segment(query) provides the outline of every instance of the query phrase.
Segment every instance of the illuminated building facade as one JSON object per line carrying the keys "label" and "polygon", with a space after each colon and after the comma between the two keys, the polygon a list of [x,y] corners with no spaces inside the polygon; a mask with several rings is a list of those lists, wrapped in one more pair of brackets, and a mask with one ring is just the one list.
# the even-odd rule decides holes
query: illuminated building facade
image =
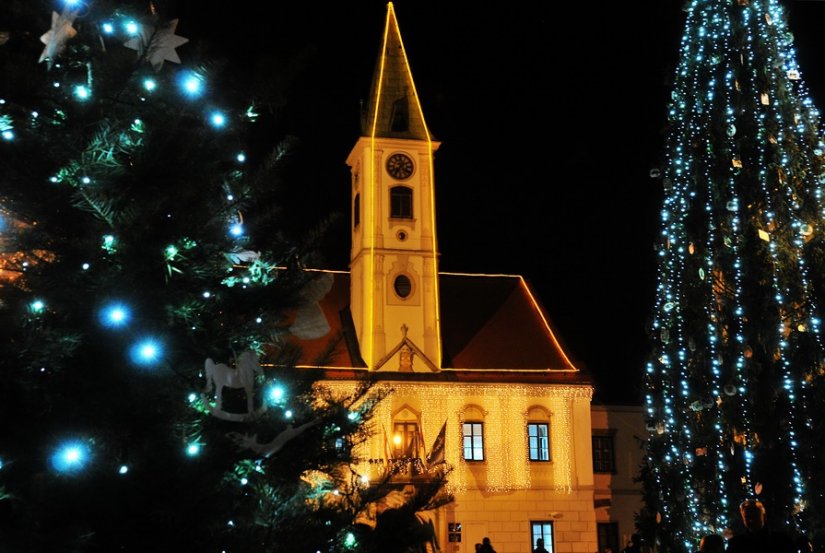
{"label": "illuminated building facade", "polygon": [[530,288],[520,276],[438,273],[433,156],[438,148],[425,122],[391,3],[389,3],[381,50],[363,120],[363,131],[347,159],[352,174],[352,246],[349,272],[324,271],[313,281],[291,329],[301,344],[304,366],[324,367],[330,387],[347,391],[358,376],[368,372],[395,391],[379,405],[374,437],[365,449],[361,473],[376,479],[390,467],[399,482],[413,483],[443,462],[455,468],[448,479],[456,501],[433,514],[439,550],[468,553],[487,536],[499,553],[530,552],[540,536],[552,552],[597,551],[591,440],[591,379],[566,356]]}

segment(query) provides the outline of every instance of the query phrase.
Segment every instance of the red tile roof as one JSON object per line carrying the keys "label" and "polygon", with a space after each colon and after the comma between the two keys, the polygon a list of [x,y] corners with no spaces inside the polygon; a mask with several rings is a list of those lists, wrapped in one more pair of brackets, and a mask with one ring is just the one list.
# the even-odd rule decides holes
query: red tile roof
{"label": "red tile roof", "polygon": [[[546,315],[521,277],[508,275],[479,275],[443,273],[439,275],[443,366],[438,378],[467,381],[512,380],[527,382],[546,382],[551,374],[553,382],[589,383],[589,375],[571,362],[551,329]],[[319,277],[333,280],[330,287],[328,283],[321,289],[328,290],[317,303],[329,328],[323,336],[295,339],[302,352],[299,365],[324,368],[339,371],[338,378],[345,378],[367,366],[361,357],[349,307],[349,274],[345,272],[319,272]],[[430,378],[434,375],[406,374],[405,379]],[[391,372],[384,376],[398,380],[400,373]]]}

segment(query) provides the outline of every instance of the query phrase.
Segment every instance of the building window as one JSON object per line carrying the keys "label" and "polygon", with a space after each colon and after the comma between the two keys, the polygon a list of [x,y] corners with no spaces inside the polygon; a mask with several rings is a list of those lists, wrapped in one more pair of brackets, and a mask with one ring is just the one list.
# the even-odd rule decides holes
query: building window
{"label": "building window", "polygon": [[418,442],[418,426],[416,422],[395,422],[393,429],[393,454],[394,458],[414,458],[418,456],[419,447]]}
{"label": "building window", "polygon": [[391,218],[412,219],[413,215],[412,204],[412,189],[404,186],[395,186],[390,189],[390,214]]}
{"label": "building window", "polygon": [[479,422],[465,422],[463,425],[463,455],[465,460],[470,461],[484,461],[483,438],[483,423]]}
{"label": "building window", "polygon": [[546,423],[528,423],[527,427],[528,431],[528,449],[530,461],[550,461],[549,436],[549,425]]}
{"label": "building window", "polygon": [[614,441],[612,435],[592,436],[593,466],[594,472],[599,473],[615,473],[614,448]]}
{"label": "building window", "polygon": [[531,541],[530,550],[536,549],[537,539],[543,539],[544,547],[549,553],[554,553],[553,530],[553,521],[531,521]]}
{"label": "building window", "polygon": [[405,132],[409,130],[409,114],[408,99],[405,93],[403,97],[396,99],[393,103],[391,114],[391,132]]}
{"label": "building window", "polygon": [[412,283],[410,279],[405,275],[398,275],[395,279],[393,285],[396,294],[401,298],[406,298],[411,295],[412,287]]}
{"label": "building window", "polygon": [[360,194],[356,194],[353,203],[353,227],[356,228],[360,225]]}
{"label": "building window", "polygon": [[620,551],[619,544],[618,522],[609,522],[607,523],[598,523],[597,526],[598,548],[599,551],[604,551],[609,548],[618,553]]}

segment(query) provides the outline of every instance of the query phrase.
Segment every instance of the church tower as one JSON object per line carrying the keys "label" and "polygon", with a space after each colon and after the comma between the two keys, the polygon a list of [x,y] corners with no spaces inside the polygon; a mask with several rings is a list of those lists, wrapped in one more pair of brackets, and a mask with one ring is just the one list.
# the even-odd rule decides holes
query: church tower
{"label": "church tower", "polygon": [[362,116],[362,134],[346,160],[351,169],[352,244],[350,264],[351,278],[350,307],[362,356],[370,370],[412,370],[412,364],[403,360],[416,355],[416,370],[438,371],[441,367],[441,348],[434,190],[433,155],[439,144],[433,140],[425,121],[397,23],[392,3],[389,2],[382,41],[369,98]]}

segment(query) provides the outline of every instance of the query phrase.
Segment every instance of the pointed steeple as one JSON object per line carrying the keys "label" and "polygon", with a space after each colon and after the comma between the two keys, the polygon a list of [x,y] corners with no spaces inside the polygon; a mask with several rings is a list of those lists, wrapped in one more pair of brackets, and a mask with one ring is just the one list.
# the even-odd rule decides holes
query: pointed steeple
{"label": "pointed steeple", "polygon": [[412,76],[392,3],[387,3],[387,14],[382,42],[373,78],[370,97],[362,118],[362,135],[377,138],[397,138],[427,140],[431,138],[425,121]]}

